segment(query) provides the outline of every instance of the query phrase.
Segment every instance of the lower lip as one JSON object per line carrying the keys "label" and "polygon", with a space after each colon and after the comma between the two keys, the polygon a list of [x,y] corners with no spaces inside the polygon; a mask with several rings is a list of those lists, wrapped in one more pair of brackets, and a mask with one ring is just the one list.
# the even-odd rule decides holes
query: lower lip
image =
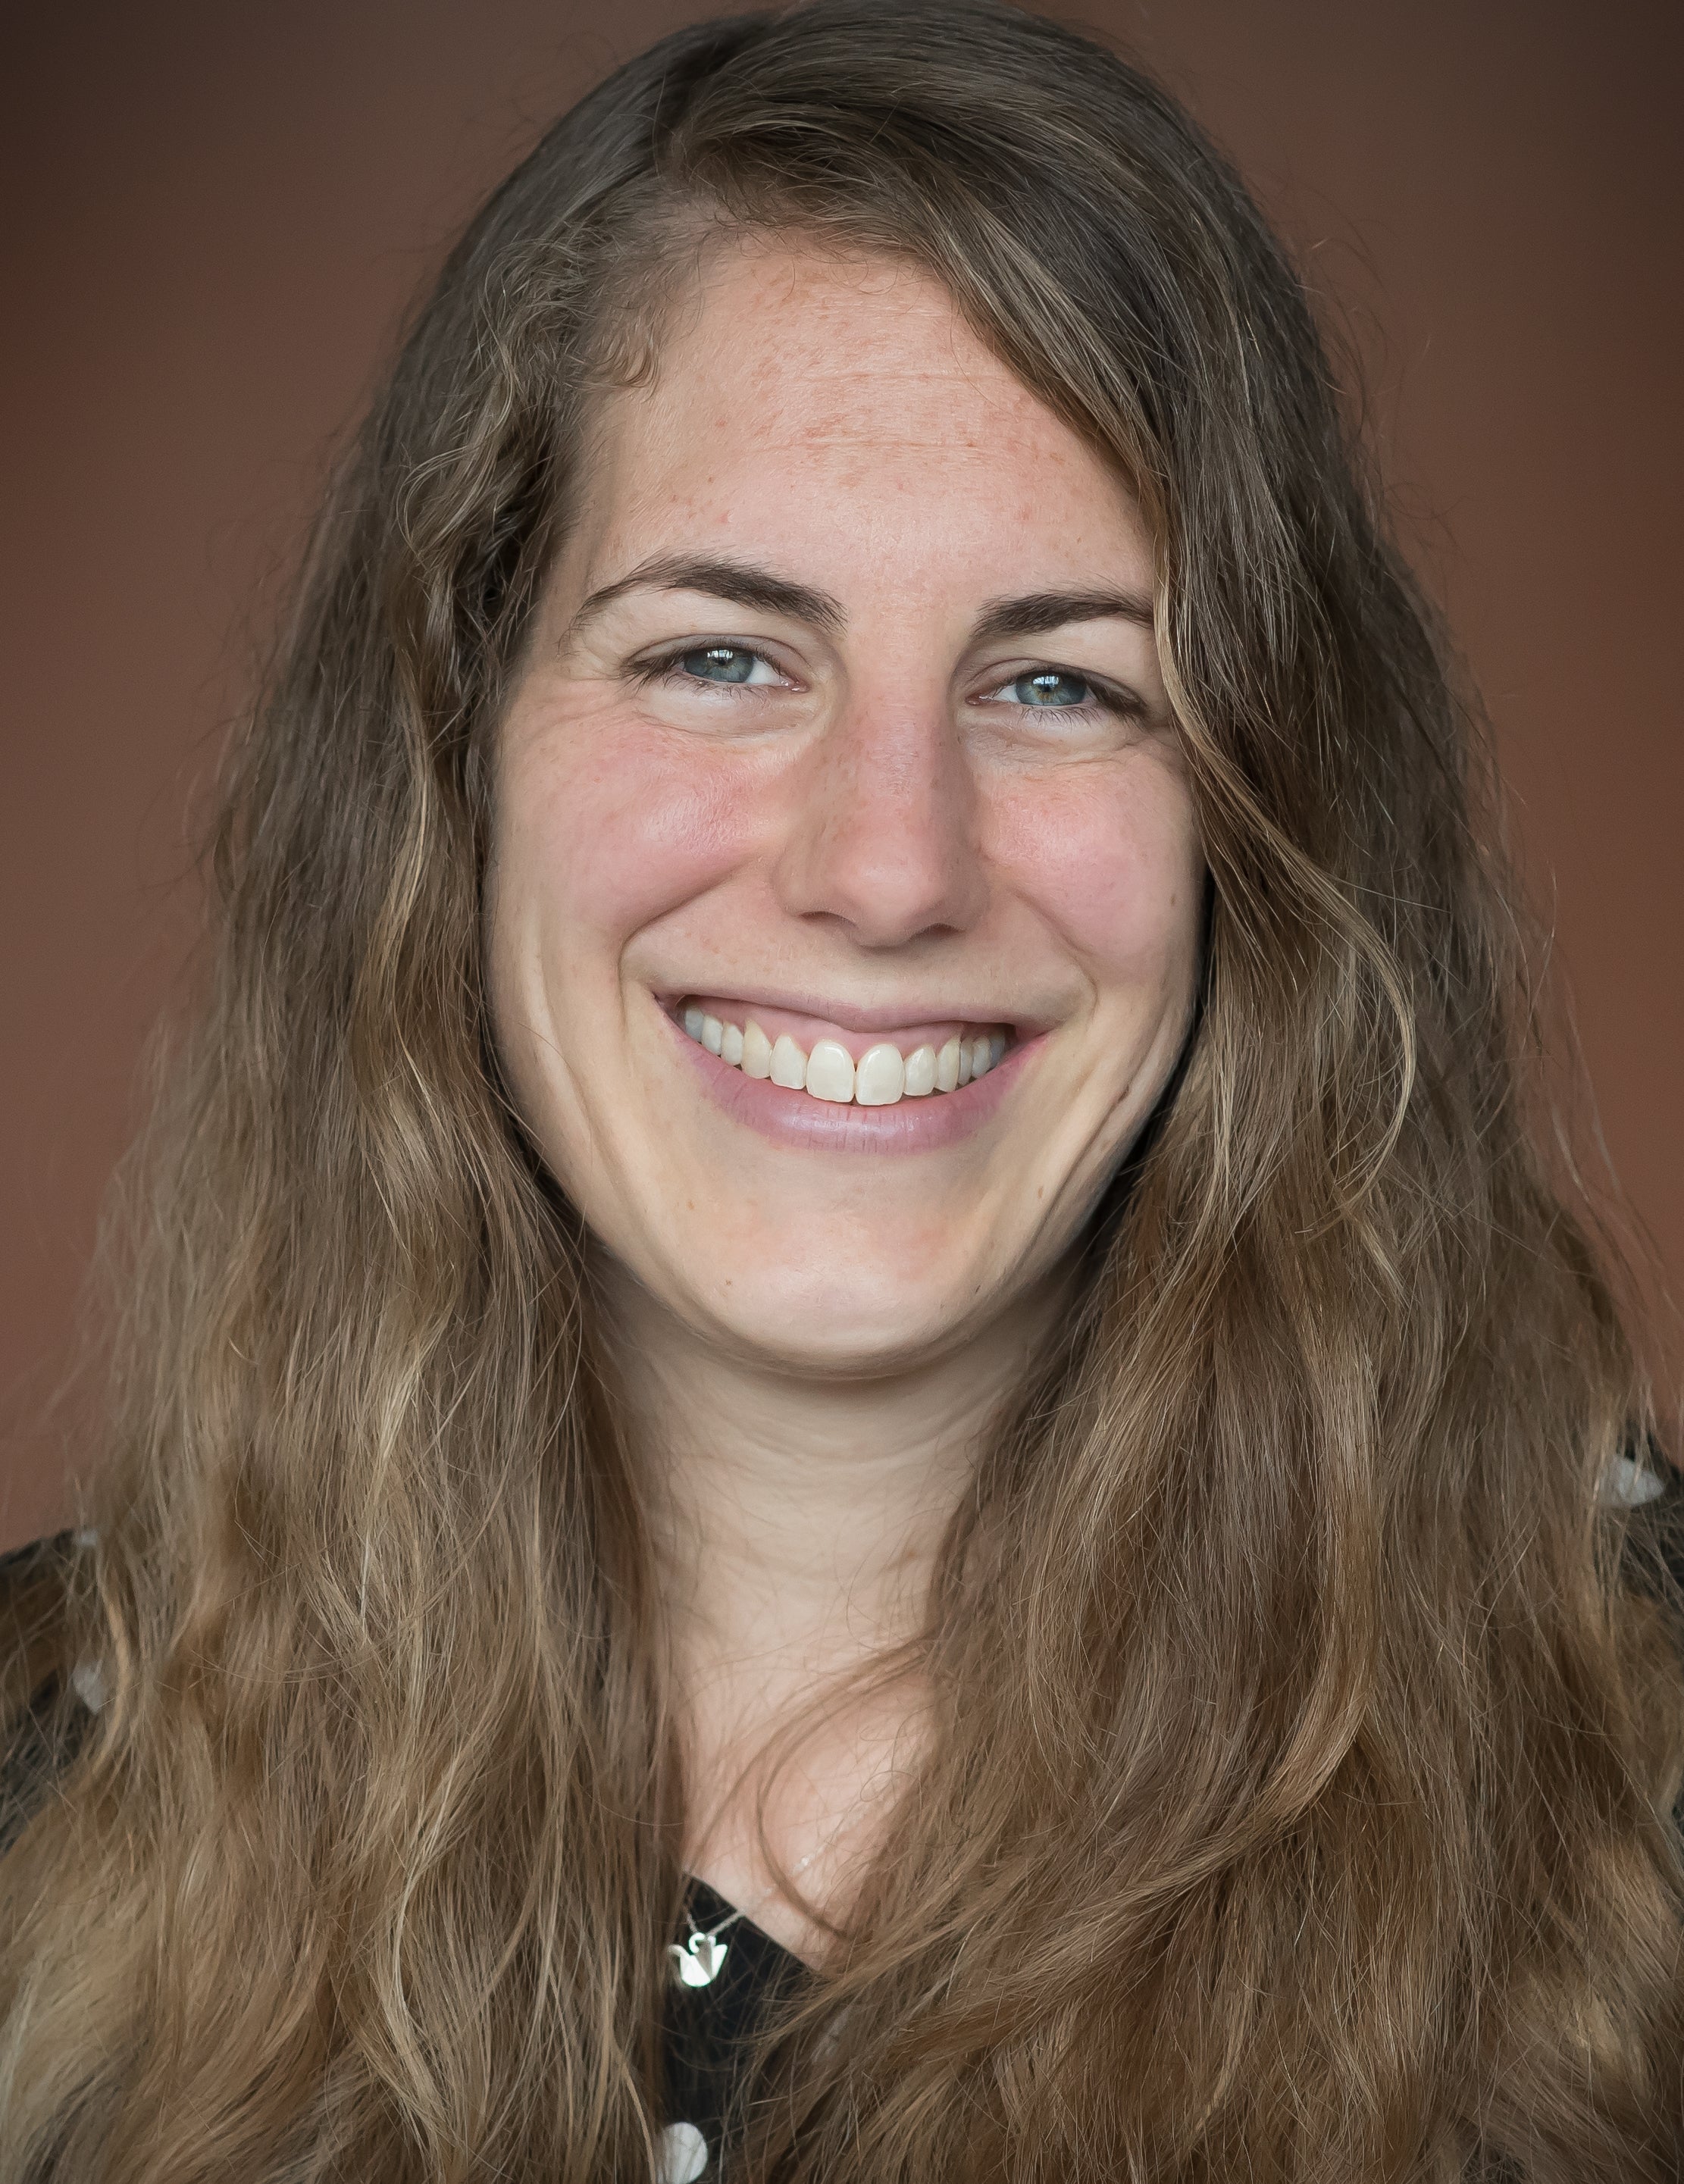
{"label": "lower lip", "polygon": [[892,1154],[929,1151],[954,1145],[971,1136],[992,1117],[1040,1041],[1040,1034],[1010,1047],[997,1066],[962,1088],[879,1106],[828,1102],[752,1076],[720,1060],[693,1039],[670,1017],[666,1019],[716,1104],[730,1117],[772,1142],[807,1150]]}

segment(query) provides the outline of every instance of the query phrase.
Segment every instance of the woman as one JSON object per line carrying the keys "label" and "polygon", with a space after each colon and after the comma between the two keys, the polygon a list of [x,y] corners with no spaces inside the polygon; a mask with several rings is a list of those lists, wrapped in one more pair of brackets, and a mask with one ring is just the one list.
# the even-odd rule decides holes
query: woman
{"label": "woman", "polygon": [[560,121],[451,258],[335,490],[226,797],[215,972],[153,1150],[94,1540],[42,1548],[12,1574],[20,1696],[3,1955],[6,2180],[811,2179],[1662,2179],[1684,2145],[1678,1616],[1659,1551],[1668,1499],[1611,1281],[1545,1155],[1512,895],[1493,850],[1479,743],[1347,445],[1302,294],[1241,187],[1162,92],[1065,31],[975,0],[818,4],[670,38]]}

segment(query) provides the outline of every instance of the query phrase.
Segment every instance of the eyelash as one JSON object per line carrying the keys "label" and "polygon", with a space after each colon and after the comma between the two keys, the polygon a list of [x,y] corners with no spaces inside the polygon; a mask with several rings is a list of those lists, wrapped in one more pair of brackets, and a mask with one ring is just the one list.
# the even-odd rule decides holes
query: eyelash
{"label": "eyelash", "polygon": [[1025,666],[993,686],[984,699],[992,699],[993,692],[1041,675],[1066,677],[1085,685],[1092,694],[1088,703],[1068,706],[1039,707],[1019,704],[1016,709],[1025,713],[1046,713],[1068,720],[1085,721],[1101,716],[1136,720],[1145,717],[1145,705],[1133,693],[1110,684],[1090,672],[1062,667],[1050,660]]}
{"label": "eyelash", "polygon": [[[995,691],[1039,674],[1061,675],[1086,684],[1094,694],[1090,703],[1069,706],[1038,708],[1023,705],[1016,709],[1024,712],[1046,711],[1069,719],[1086,720],[1102,715],[1135,721],[1145,717],[1146,706],[1133,693],[1112,686],[1087,671],[1068,669],[1046,660],[1025,665],[993,686],[982,698],[986,703]],[[783,671],[773,659],[756,647],[723,638],[693,639],[635,665],[632,673],[639,688],[660,680],[683,681],[694,687],[726,690],[767,687],[709,682],[700,677],[680,677],[677,671],[682,660],[696,653],[717,649],[743,652],[782,677]]]}
{"label": "eyelash", "polygon": [[689,641],[633,665],[630,673],[639,688],[662,679],[687,682],[693,687],[719,688],[755,687],[709,682],[700,677],[679,677],[677,672],[680,661],[694,655],[716,649],[727,649],[744,654],[782,676],[783,672],[773,660],[757,648],[730,639],[705,638]]}

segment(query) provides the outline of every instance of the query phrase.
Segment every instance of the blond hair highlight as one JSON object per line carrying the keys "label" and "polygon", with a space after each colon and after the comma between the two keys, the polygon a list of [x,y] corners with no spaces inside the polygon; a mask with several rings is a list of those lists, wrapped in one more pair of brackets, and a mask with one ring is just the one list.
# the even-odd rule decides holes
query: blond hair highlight
{"label": "blond hair highlight", "polygon": [[29,1610],[29,1661],[98,1659],[110,1696],[55,1791],[0,1864],[0,2175],[20,2184],[303,2184],[647,2177],[660,2100],[659,2009],[684,1797],[635,1463],[618,1429],[578,1225],[508,1106],[486,1012],[479,913],[497,708],[577,482],[594,391],[651,367],[662,284],[698,234],[781,229],[920,263],[1032,390],[1128,473],[1158,541],[1160,633],[1211,873],[1203,994],[1183,1069],[1096,1224],[1082,1310],[986,1453],[945,1547],[921,1643],[936,1729],[826,1969],[767,2032],[738,2172],[769,2184],[1523,2179],[1538,2184],[1670,2177],[1684,2127],[1683,1881],[1670,1808],[1684,1769],[1684,1685],[1666,1582],[1631,1583],[1625,1524],[1598,1490],[1648,1416],[1609,1273],[1543,1148],[1527,977],[1474,716],[1353,455],[1301,288],[1238,181],[1163,92],[1098,47],[986,0],[819,1],[669,38],[565,116],[484,209],[449,263],[331,496],[261,700],[232,757],[215,858],[220,908],[207,996],[143,1159],[98,1548]]}

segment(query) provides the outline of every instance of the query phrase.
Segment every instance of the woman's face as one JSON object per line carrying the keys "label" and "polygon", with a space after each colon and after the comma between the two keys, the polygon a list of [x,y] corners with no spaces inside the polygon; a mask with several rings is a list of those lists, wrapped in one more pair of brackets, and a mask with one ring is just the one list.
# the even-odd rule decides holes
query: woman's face
{"label": "woman's face", "polygon": [[501,732],[488,919],[493,1011],[516,1100],[550,1167],[618,1262],[706,1340],[786,1371],[884,1370],[979,1334],[1042,1289],[1152,1107],[1187,1034],[1196,971],[1202,861],[1151,632],[1151,546],[1120,479],[979,343],[935,282],[894,261],[848,262],[768,242],[722,253],[665,348],[655,384],[607,397],[577,516],[548,588]]}

